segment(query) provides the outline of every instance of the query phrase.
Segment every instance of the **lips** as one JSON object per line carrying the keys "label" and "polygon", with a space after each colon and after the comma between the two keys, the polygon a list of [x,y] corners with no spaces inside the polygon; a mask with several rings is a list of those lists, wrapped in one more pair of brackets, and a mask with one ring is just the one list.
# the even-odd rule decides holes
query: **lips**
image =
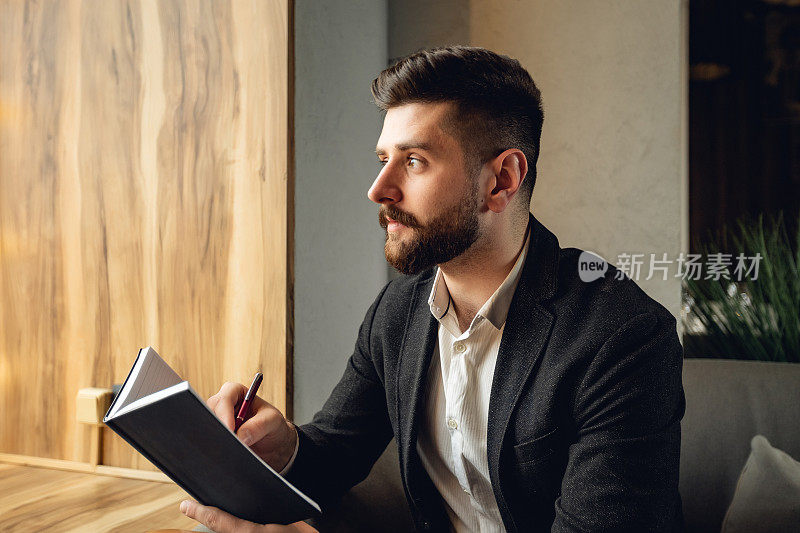
{"label": "lips", "polygon": [[386,217],[387,222],[388,222],[387,226],[387,230],[390,231],[396,231],[402,228],[405,228],[406,226],[399,222],[395,220],[388,217]]}
{"label": "lips", "polygon": [[[378,215],[378,217],[380,226],[391,232],[395,232],[407,228],[412,228],[416,227],[413,218],[401,212],[394,212],[390,209],[380,209]],[[399,219],[389,216],[389,213],[398,215]],[[408,224],[404,222],[402,222],[407,220]]]}

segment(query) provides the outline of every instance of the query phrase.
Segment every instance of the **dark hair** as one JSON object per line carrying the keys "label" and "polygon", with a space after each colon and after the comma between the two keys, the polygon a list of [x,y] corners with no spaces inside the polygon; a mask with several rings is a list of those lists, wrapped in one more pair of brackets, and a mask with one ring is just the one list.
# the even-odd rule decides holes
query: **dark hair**
{"label": "dark hair", "polygon": [[372,83],[371,90],[376,105],[384,110],[410,103],[426,103],[451,102],[455,104],[452,115],[444,126],[452,131],[463,147],[469,165],[480,166],[509,148],[518,148],[525,154],[528,164],[527,178],[520,190],[521,196],[529,202],[536,179],[536,163],[539,153],[543,116],[540,92],[529,74],[517,60],[477,47],[453,46],[419,51],[404,58],[382,71]]}

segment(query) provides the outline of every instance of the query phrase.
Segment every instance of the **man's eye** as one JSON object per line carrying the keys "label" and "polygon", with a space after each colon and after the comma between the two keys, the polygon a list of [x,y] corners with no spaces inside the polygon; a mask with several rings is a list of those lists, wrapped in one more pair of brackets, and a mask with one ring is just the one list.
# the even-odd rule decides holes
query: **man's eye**
{"label": "man's eye", "polygon": [[[423,162],[419,159],[414,157],[408,157],[408,165],[413,168],[421,168]],[[379,165],[382,167],[386,166],[390,160],[379,160]]]}

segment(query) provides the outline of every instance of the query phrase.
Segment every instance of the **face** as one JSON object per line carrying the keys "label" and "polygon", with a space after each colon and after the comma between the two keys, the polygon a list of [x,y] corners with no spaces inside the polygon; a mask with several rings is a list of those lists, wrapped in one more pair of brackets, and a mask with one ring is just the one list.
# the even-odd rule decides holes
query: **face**
{"label": "face", "polygon": [[385,255],[388,262],[403,274],[416,274],[436,264],[445,263],[464,253],[479,237],[478,211],[481,204],[478,179],[466,167],[461,146],[455,138],[443,131],[439,124],[446,118],[450,103],[435,104],[409,104],[388,110],[376,150],[382,168],[368,194],[369,198],[380,205],[378,222],[386,231]]}

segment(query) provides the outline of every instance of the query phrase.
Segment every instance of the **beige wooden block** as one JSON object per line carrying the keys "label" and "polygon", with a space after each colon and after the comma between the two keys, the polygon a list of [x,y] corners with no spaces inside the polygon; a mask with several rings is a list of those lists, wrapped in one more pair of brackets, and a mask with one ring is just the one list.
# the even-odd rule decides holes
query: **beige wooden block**
{"label": "beige wooden block", "polygon": [[113,397],[113,393],[111,389],[101,388],[83,388],[78,391],[76,402],[76,414],[78,422],[93,425],[102,425],[103,418],[109,407]]}

